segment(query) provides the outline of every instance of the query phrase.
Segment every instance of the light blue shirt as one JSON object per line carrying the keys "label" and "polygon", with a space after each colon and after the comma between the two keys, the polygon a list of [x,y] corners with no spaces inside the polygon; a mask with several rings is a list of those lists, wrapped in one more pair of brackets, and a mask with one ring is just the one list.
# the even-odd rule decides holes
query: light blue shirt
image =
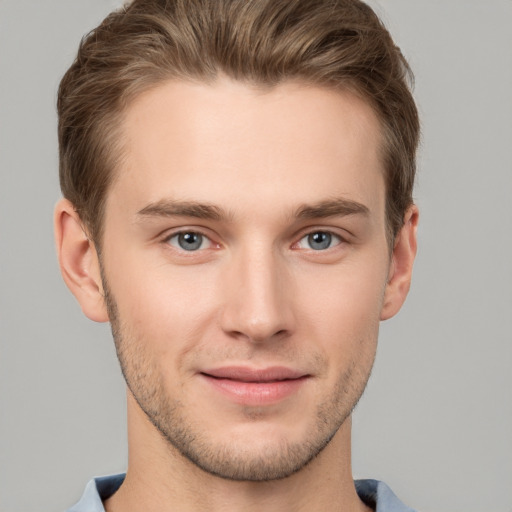
{"label": "light blue shirt", "polygon": [[[375,512],[415,512],[414,510],[406,506],[402,503],[385,483],[375,480],[356,480],[355,484],[357,492],[362,501],[369,506],[374,508]],[[125,474],[120,474],[109,476],[96,478],[90,481],[86,487],[83,495],[79,502],[69,509],[67,512],[105,512],[102,501],[113,495],[119,488],[125,479]]]}

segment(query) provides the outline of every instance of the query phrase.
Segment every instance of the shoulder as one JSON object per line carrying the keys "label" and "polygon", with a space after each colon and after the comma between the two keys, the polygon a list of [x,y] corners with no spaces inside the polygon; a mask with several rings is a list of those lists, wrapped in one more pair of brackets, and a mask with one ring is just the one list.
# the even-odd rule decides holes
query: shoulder
{"label": "shoulder", "polygon": [[413,509],[408,507],[398,499],[398,498],[393,492],[384,482],[370,479],[355,480],[356,491],[363,502],[369,506],[374,508],[375,512],[417,512]]}
{"label": "shoulder", "polygon": [[66,512],[104,512],[103,501],[114,494],[118,490],[125,478],[125,473],[121,474],[99,477],[93,479],[89,481],[79,502],[67,510]]}

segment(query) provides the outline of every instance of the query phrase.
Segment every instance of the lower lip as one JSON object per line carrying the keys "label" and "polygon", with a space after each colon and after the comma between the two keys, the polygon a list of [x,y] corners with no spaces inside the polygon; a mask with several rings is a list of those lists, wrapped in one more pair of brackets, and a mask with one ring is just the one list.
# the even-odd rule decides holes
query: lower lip
{"label": "lower lip", "polygon": [[236,403],[244,405],[268,405],[276,403],[296,393],[305,382],[309,378],[305,376],[301,378],[270,382],[248,382],[212,377],[205,374],[201,374],[205,381],[215,389],[229,398]]}

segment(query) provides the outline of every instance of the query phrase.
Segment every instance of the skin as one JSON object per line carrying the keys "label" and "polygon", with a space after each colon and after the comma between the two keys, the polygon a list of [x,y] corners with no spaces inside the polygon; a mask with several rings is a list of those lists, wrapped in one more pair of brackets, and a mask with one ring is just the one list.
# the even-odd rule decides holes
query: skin
{"label": "skin", "polygon": [[[125,153],[121,169],[108,193],[100,263],[96,246],[89,240],[71,204],[64,199],[57,205],[55,219],[58,254],[63,276],[89,319],[112,322],[116,346],[128,387],[129,467],[124,485],[105,505],[108,512],[144,510],[165,511],[226,510],[307,511],[368,510],[355,494],[350,465],[350,415],[365,387],[374,359],[380,321],[397,314],[408,292],[416,246],[417,208],[410,207],[391,251],[386,235],[384,178],[379,153],[380,139],[379,122],[369,106],[353,95],[289,82],[264,90],[221,78],[213,85],[169,81],[138,97],[127,109],[123,125]],[[291,392],[268,399],[275,386],[256,384],[249,395],[234,393],[230,387],[237,378],[227,380],[227,394],[210,372],[232,366],[252,371],[283,367],[300,375]],[[201,235],[203,241],[196,250],[183,250],[184,233]],[[312,236],[328,242],[319,246]]]}

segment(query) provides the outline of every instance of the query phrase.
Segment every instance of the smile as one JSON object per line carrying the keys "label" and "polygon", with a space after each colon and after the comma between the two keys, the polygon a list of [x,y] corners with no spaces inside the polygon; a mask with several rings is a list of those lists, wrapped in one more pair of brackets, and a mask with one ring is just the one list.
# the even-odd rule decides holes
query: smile
{"label": "smile", "polygon": [[199,373],[209,386],[232,401],[241,405],[253,406],[270,405],[278,402],[296,393],[311,376],[285,367],[272,367],[264,369],[253,369],[245,367],[226,367],[203,371]]}

